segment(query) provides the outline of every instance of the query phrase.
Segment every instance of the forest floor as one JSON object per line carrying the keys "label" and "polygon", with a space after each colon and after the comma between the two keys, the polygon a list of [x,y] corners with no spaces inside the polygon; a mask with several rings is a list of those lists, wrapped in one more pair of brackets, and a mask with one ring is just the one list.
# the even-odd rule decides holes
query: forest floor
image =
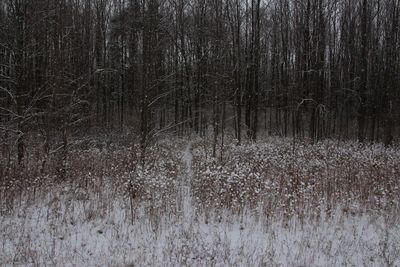
{"label": "forest floor", "polygon": [[400,149],[346,142],[326,141],[316,144],[304,143],[292,144],[289,139],[269,138],[257,143],[248,143],[238,147],[231,140],[218,149],[217,160],[211,156],[212,147],[209,140],[193,138],[193,140],[171,139],[160,141],[148,149],[145,166],[141,166],[135,147],[129,148],[118,146],[101,149],[91,147],[84,149],[77,147],[69,151],[65,173],[67,180],[54,182],[57,176],[49,171],[44,173],[46,177],[24,189],[2,188],[0,203],[0,266],[400,266],[400,215],[399,211],[400,189]]}

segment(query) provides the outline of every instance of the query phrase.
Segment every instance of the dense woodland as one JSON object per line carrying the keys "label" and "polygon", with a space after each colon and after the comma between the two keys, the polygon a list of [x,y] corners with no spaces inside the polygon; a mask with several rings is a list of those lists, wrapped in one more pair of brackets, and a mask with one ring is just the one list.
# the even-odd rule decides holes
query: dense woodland
{"label": "dense woodland", "polygon": [[216,145],[227,132],[234,134],[239,144],[245,140],[256,140],[261,133],[299,138],[308,138],[315,141],[326,138],[357,139],[362,142],[378,141],[390,145],[398,137],[400,110],[400,0],[167,0],[1,0],[0,5],[0,131],[3,154],[13,152],[20,162],[23,158],[29,135],[38,134],[47,139],[58,135],[65,144],[71,136],[83,133],[105,131],[130,131],[136,134],[138,143],[144,148],[161,133],[172,132],[181,135],[192,132],[202,136],[211,134]]}

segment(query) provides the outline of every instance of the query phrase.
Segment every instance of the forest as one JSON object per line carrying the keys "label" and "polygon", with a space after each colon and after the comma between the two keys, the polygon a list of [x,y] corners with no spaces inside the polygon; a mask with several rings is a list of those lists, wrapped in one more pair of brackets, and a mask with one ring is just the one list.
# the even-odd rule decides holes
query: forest
{"label": "forest", "polygon": [[380,266],[400,266],[400,0],[0,0],[0,266]]}
{"label": "forest", "polygon": [[143,147],[159,134],[167,131],[179,134],[194,132],[201,136],[212,132],[216,139],[227,130],[233,132],[239,144],[245,138],[255,141],[259,133],[317,140],[326,138],[357,139],[361,142],[383,142],[389,146],[397,135],[399,118],[400,58],[400,3],[395,0],[328,1],[324,0],[246,0],[195,0],[191,1],[177,0],[37,0],[3,0],[0,6],[0,72],[1,134],[5,144],[16,144],[20,161],[24,154],[24,140],[32,131],[47,136],[70,136],[79,133],[129,129],[138,136]]}

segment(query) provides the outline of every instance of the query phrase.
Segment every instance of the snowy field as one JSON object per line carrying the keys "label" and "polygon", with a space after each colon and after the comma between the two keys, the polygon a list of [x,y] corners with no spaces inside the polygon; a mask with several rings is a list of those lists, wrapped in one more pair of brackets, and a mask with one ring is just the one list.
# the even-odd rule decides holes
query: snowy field
{"label": "snowy field", "polygon": [[[197,140],[193,142],[182,141],[172,146],[163,141],[149,152],[149,165],[143,168],[129,164],[121,166],[110,161],[110,153],[115,158],[128,153],[117,150],[110,152],[91,150],[87,152],[94,158],[104,158],[102,173],[88,170],[95,160],[87,163],[84,181],[71,180],[42,186],[31,185],[28,190],[13,191],[12,198],[4,187],[2,191],[0,226],[0,266],[400,266],[400,226],[398,209],[400,152],[395,149],[387,149],[378,145],[361,147],[356,144],[341,144],[299,145],[293,152],[283,139],[256,145],[249,144],[239,148],[227,146],[218,162],[210,157],[208,142]],[[79,161],[79,157],[71,151],[69,166],[73,169],[67,173],[75,174],[73,159]],[[353,175],[352,183],[344,184]],[[113,169],[121,175],[111,175]],[[87,158],[88,154],[80,155]]]}
{"label": "snowy field", "polygon": [[268,219],[249,212],[239,216],[225,212],[214,214],[207,220],[204,215],[195,218],[182,216],[161,216],[155,220],[143,212],[139,213],[132,226],[130,219],[130,215],[121,201],[115,200],[106,207],[102,199],[94,199],[86,202],[72,201],[63,198],[53,202],[48,200],[32,205],[28,205],[9,216],[0,218],[0,257],[2,266],[197,266],[400,266],[400,229],[398,219],[388,220],[381,216],[375,215],[348,216],[339,212],[329,219],[322,217],[317,221],[302,222],[294,218],[286,222]]}

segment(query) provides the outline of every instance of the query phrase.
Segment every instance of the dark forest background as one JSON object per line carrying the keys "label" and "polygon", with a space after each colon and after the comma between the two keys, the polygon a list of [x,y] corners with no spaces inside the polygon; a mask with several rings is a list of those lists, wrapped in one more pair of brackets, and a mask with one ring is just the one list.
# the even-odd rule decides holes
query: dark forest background
{"label": "dark forest background", "polygon": [[0,5],[0,129],[3,155],[15,154],[19,162],[23,159],[31,135],[39,135],[46,140],[56,137],[66,144],[71,136],[108,131],[132,131],[143,150],[158,135],[168,132],[184,135],[192,132],[202,136],[211,134],[216,143],[228,132],[234,136],[239,144],[245,140],[255,140],[261,134],[308,138],[314,141],[326,138],[357,139],[362,142],[383,142],[388,146],[397,138],[400,109],[400,0],[131,0],[130,0],[1,0]]}

